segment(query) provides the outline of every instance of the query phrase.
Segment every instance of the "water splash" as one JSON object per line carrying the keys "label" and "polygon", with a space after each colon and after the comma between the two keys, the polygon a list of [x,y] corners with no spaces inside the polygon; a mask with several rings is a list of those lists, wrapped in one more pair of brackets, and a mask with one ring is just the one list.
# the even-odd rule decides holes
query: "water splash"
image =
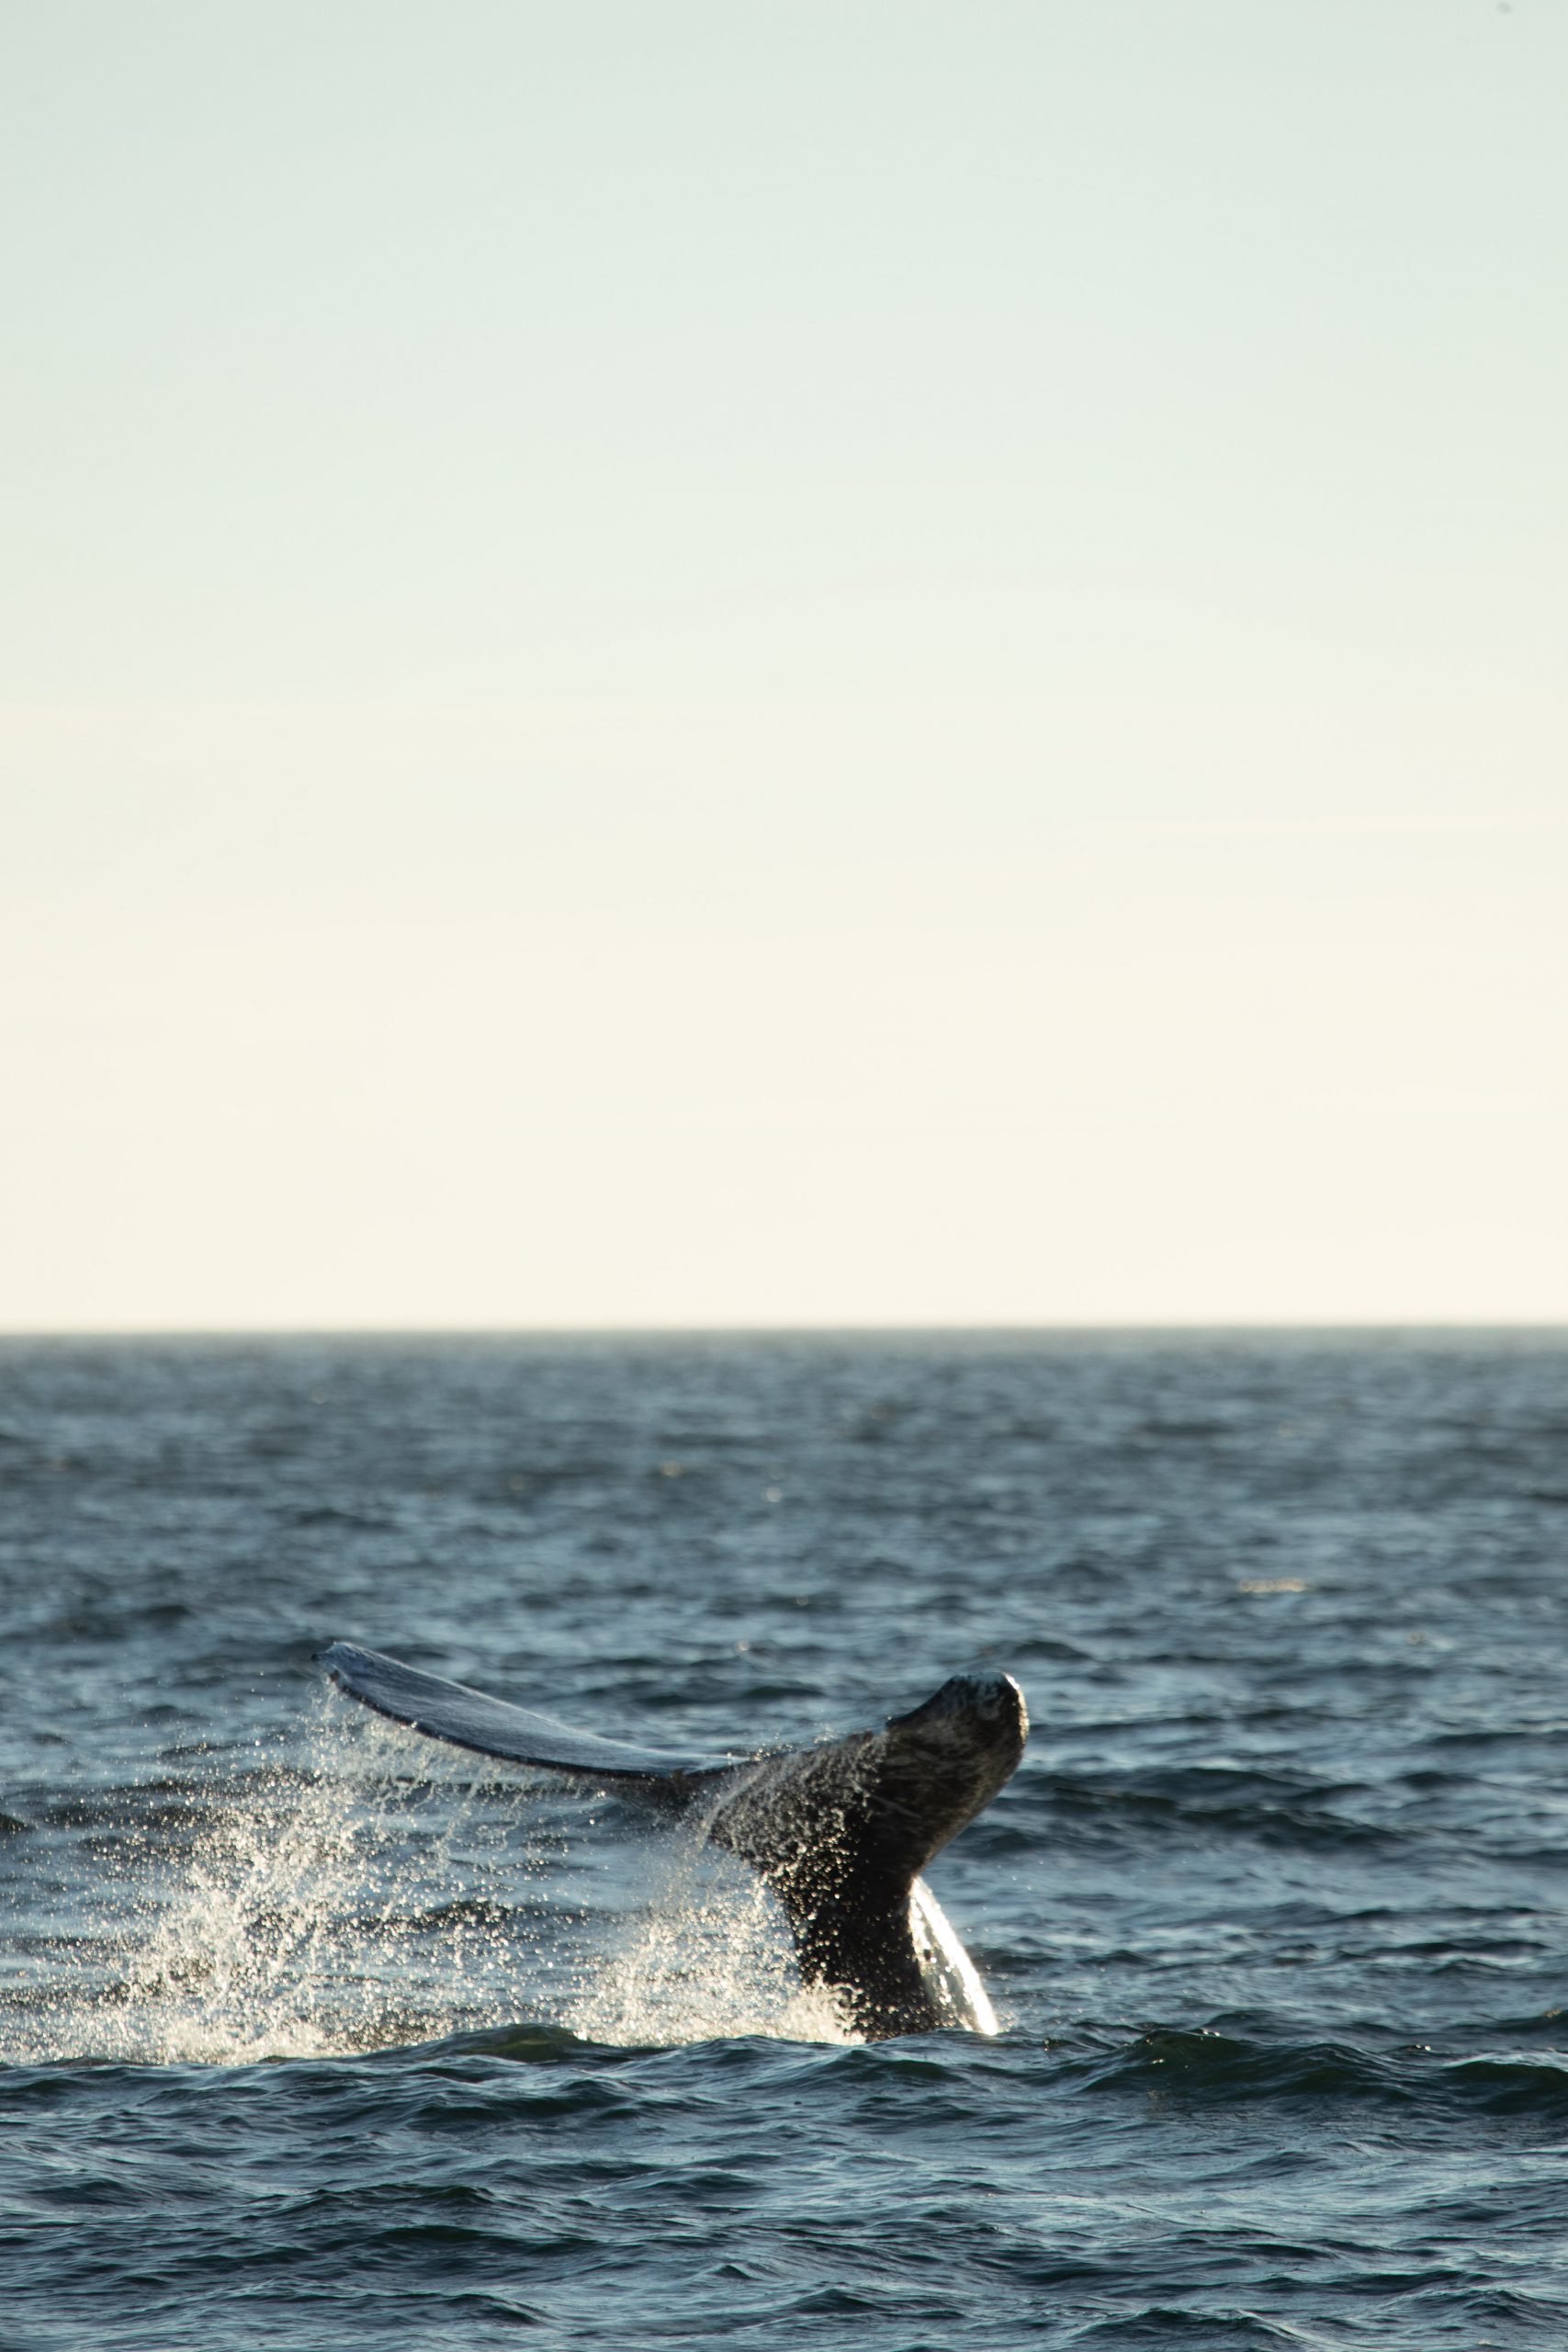
{"label": "water splash", "polygon": [[504,1947],[550,1841],[522,1842],[515,1802],[505,1815],[472,1774],[409,1770],[409,1756],[371,1726],[346,1726],[318,1707],[293,1747],[179,1758],[176,1775],[109,1794],[87,1811],[86,1834],[56,1842],[72,1931],[42,1941],[28,1982],[14,1987],[0,2019],[0,2054],[14,2059],[64,2056],[231,2063],[360,2050],[504,2016]]}
{"label": "water splash", "polygon": [[744,2036],[846,2043],[862,2040],[831,1992],[801,1984],[787,1928],[773,1898],[751,1872],[717,1856],[695,1835],[679,1833],[666,1841],[661,1882],[619,1951],[605,1959],[570,2005],[564,2022],[583,2038],[623,2044],[666,2045]]}
{"label": "water splash", "polygon": [[[323,1732],[300,1768],[265,1767],[246,1788],[224,1792],[197,1848],[166,1885],[145,1939],[129,1951],[121,2026],[133,2043],[162,2059],[233,2062],[359,2051],[491,2020],[502,1997],[504,1930],[514,1905],[487,1902],[474,1870],[484,1809],[473,1788],[438,1779],[410,1785],[386,1741],[361,1742],[347,1759],[335,1735]],[[525,1873],[537,1858],[518,1857]]]}
{"label": "water splash", "polygon": [[564,2025],[586,2039],[646,2045],[750,2034],[829,2041],[855,2039],[828,1996],[801,1988],[786,1929],[761,1883],[687,1833],[629,1837],[552,1784],[487,1770],[323,1698],[291,1748],[183,1759],[178,1777],[113,1794],[73,1851],[59,1846],[52,1859],[76,1879],[65,1906],[73,1931],[39,1939],[28,1975],[0,1996],[0,2056],[16,2064],[83,2057],[148,2063],[237,2064],[345,2054],[536,2018]]}

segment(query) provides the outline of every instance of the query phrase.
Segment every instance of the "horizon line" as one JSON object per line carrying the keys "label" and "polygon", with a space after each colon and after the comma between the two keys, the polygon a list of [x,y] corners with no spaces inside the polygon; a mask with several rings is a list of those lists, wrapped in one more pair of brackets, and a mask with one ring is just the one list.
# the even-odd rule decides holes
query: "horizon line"
{"label": "horizon line", "polygon": [[85,1340],[500,1340],[866,1338],[1037,1338],[1127,1335],[1328,1334],[1403,1336],[1429,1334],[1559,1336],[1568,1340],[1568,1317],[1517,1318],[1115,1318],[1052,1322],[752,1322],[513,1324],[228,1324],[0,1326],[0,1346],[8,1341]]}

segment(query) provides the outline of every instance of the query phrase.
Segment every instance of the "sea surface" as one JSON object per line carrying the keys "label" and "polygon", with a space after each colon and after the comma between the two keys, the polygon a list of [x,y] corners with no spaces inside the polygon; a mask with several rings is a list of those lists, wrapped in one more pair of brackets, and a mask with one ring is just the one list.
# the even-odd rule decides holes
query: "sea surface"
{"label": "sea surface", "polygon": [[[0,1346],[0,2346],[4,2352],[540,2346],[965,2352],[984,2347],[1562,2347],[1568,2333],[1568,1338],[1537,1334],[8,1341]],[[811,1740],[910,1707],[956,1668],[1004,1666],[1025,1686],[1035,1728],[1020,1774],[929,1873],[993,1992],[1003,2030],[861,2045],[797,1981],[771,1902],[739,1867],[619,1808],[390,1728],[326,1689],[311,1653],[346,1636],[614,1736],[729,1748]]]}

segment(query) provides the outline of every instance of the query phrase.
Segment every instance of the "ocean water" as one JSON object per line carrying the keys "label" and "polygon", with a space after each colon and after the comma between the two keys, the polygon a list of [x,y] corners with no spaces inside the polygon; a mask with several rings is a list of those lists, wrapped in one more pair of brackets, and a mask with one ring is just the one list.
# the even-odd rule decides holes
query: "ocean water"
{"label": "ocean water", "polygon": [[[1568,1340],[1545,1335],[6,1342],[0,1351],[0,2335],[2,2352],[494,2346],[978,2347],[1562,2346],[1568,2324]],[[346,1635],[608,1733],[728,1747],[801,1740],[880,1720],[966,1665],[1004,1665],[1024,1684],[1035,1725],[1021,1773],[929,1874],[992,1989],[1003,2030],[858,2045],[825,2000],[802,1995],[769,1899],[737,1867],[618,1808],[396,1731],[324,1690],[312,1651]]]}

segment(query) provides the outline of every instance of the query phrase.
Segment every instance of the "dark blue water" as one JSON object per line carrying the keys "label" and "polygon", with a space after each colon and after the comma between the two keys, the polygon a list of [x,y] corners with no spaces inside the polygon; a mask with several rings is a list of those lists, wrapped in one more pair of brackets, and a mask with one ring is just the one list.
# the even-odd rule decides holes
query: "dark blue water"
{"label": "dark blue water", "polygon": [[[0,1350],[0,2347],[80,2347],[807,2345],[953,2352],[983,2346],[1559,2346],[1568,2340],[1568,1342],[1546,1338],[11,1343]],[[992,1988],[1004,2030],[858,2047],[800,1993],[769,1904],[736,1867],[592,1804],[386,1728],[321,1689],[311,1650],[345,1634],[612,1733],[711,1747],[798,1739],[880,1719],[968,1664],[1006,1665],[1026,1687],[1036,1728],[1021,1774],[930,1873]]]}

